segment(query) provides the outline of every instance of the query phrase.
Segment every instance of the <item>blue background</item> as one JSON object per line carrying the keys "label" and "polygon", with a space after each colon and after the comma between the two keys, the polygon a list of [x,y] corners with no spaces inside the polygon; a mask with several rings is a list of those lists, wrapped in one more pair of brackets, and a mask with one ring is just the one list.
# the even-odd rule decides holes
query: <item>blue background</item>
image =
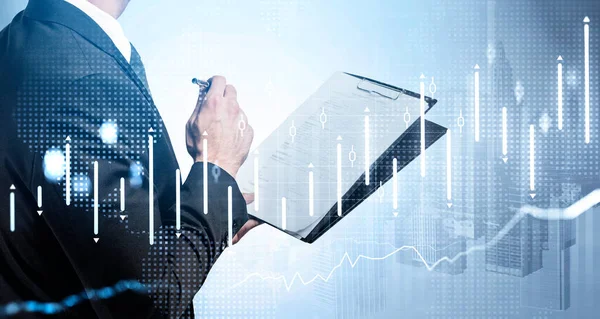
{"label": "blue background", "polygon": [[[240,103],[256,132],[255,145],[263,139],[335,71],[349,71],[418,92],[419,75],[435,76],[438,104],[427,117],[454,130],[453,139],[471,151],[457,152],[453,160],[468,162],[473,153],[472,108],[473,67],[477,62],[482,68],[482,91],[493,89],[491,72],[503,46],[512,69],[511,87],[521,82],[529,109],[534,117],[555,107],[556,56],[564,55],[566,84],[574,96],[582,96],[583,66],[583,16],[591,17],[592,145],[574,151],[590,160],[575,165],[583,175],[591,175],[597,188],[599,123],[598,86],[599,37],[600,5],[597,1],[485,1],[481,0],[369,1],[266,0],[262,1],[133,0],[119,21],[144,60],[152,93],[171,136],[184,176],[192,163],[186,152],[183,125],[194,108],[197,91],[189,79],[220,74],[237,87]],[[359,255],[383,257],[403,245],[415,245],[403,234],[403,224],[410,224],[416,214],[445,214],[445,179],[429,173],[421,189],[411,187],[419,168],[413,164],[399,176],[408,183],[399,187],[407,210],[394,219],[389,208],[373,198],[313,245],[307,245],[264,225],[252,231],[243,241],[221,257],[195,299],[197,317],[399,318],[404,317],[450,318],[559,318],[566,317],[595,318],[596,302],[600,296],[600,239],[594,233],[600,226],[599,207],[576,219],[576,244],[570,248],[570,260],[558,263],[569,269],[570,291],[555,287],[557,277],[512,276],[486,270],[485,252],[475,252],[464,260],[464,268],[456,275],[449,269],[431,272],[414,262],[413,250],[402,251],[382,260],[361,260],[353,266],[344,258],[345,253],[353,263]],[[461,210],[470,216],[489,213],[468,203],[474,201],[472,185],[477,171],[476,161],[464,167],[454,192]],[[484,244],[486,237],[451,236],[436,241],[436,247],[458,245],[457,250],[440,250],[450,256],[470,246]],[[22,0],[4,0],[0,5],[0,25],[4,25],[27,4]],[[318,274],[329,279],[303,285],[297,276],[292,285],[285,287],[298,273],[306,282]],[[555,295],[570,294],[570,308],[561,310]],[[465,132],[459,135],[456,120],[460,110],[465,114]],[[443,162],[443,144],[432,151],[431,160]],[[284,276],[287,280],[262,280],[248,275],[257,273],[266,276]],[[568,142],[582,144],[582,133]],[[574,106],[582,107],[581,98],[575,98]],[[560,150],[561,145],[552,143],[551,149]],[[577,107],[566,111],[582,114]],[[543,270],[553,268],[545,260]]]}

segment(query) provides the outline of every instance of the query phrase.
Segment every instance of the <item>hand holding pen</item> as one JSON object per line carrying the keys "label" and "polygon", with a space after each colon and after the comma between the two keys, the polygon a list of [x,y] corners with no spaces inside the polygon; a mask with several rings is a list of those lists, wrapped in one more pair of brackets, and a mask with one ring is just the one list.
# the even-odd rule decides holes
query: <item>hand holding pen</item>
{"label": "hand holding pen", "polygon": [[206,95],[210,87],[210,83],[206,81],[198,79],[199,78],[193,78],[191,83],[198,85],[199,89],[199,92],[198,103],[203,104],[206,97]]}
{"label": "hand holding pen", "polygon": [[188,152],[193,158],[195,162],[203,161],[203,139],[207,138],[208,146],[207,158],[210,163],[215,163],[232,176],[235,177],[239,168],[246,159],[253,136],[253,129],[246,121],[247,117],[239,106],[237,99],[237,90],[231,85],[226,83],[226,78],[219,76],[215,76],[207,81],[195,79],[191,82],[198,85],[200,89],[197,105],[186,125],[186,143]]}
{"label": "hand holding pen", "polygon": [[[221,76],[215,76],[207,81],[193,79],[192,82],[200,87],[198,102],[186,125],[186,143],[188,152],[196,162],[202,162],[205,156],[207,161],[216,165],[235,178],[240,167],[247,158],[253,138],[253,128],[246,121],[247,117],[240,107],[237,100],[237,92],[235,87],[226,83],[226,79]],[[233,243],[239,241],[247,232],[259,223],[254,220],[248,220],[233,238]],[[251,203],[254,198],[253,194],[244,194],[247,204]],[[239,122],[244,121],[242,126]]]}
{"label": "hand holding pen", "polygon": [[[199,92],[198,103],[203,104],[206,97],[206,95],[210,87],[210,83],[207,81],[201,80],[197,78],[193,78],[191,83],[198,85],[199,87]],[[247,123],[245,119],[243,114],[240,114],[240,118],[238,122],[238,128],[240,132],[242,138],[247,127]]]}

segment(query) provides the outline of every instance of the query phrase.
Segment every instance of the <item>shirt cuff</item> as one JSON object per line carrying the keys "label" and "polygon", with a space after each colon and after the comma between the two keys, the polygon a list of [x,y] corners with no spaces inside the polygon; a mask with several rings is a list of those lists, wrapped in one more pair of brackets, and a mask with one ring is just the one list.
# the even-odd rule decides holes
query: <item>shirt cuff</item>
{"label": "shirt cuff", "polygon": [[212,234],[215,241],[227,242],[228,236],[228,188],[231,187],[232,191],[232,236],[234,236],[245,223],[248,219],[246,204],[245,200],[234,178],[218,166],[211,163],[207,163],[208,207],[208,213],[204,212],[204,200],[203,196],[204,192],[203,167],[204,163],[196,161],[193,165],[183,187],[188,188],[190,195],[194,196],[200,207],[201,218],[205,220],[208,227],[207,231]]}

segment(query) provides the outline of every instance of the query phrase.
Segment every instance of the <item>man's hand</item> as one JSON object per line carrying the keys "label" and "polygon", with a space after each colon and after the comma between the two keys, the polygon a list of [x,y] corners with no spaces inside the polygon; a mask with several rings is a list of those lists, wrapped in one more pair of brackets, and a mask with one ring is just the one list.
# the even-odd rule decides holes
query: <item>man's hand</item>
{"label": "man's hand", "polygon": [[[197,163],[203,161],[203,152],[207,152],[207,161],[217,165],[235,178],[239,168],[247,157],[254,134],[252,127],[247,124],[247,118],[237,102],[237,91],[232,85],[227,85],[224,76],[215,76],[208,80],[212,83],[204,101],[199,101],[194,111],[186,125],[186,142],[188,152]],[[239,124],[242,119],[246,122],[243,135],[239,128]],[[203,149],[203,138],[207,138],[207,150]],[[208,135],[203,137],[205,130]]]}
{"label": "man's hand", "polygon": [[237,234],[233,237],[232,242],[234,244],[235,244],[253,228],[259,225],[260,224],[257,220],[251,219],[249,219],[240,229]]}

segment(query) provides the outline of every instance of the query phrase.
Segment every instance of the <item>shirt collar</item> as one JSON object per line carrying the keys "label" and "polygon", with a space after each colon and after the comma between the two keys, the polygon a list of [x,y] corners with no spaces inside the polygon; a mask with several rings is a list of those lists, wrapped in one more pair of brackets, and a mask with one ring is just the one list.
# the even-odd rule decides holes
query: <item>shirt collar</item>
{"label": "shirt collar", "polygon": [[129,63],[131,60],[131,45],[118,21],[108,14],[86,0],[64,0],[79,9],[91,18],[106,33],[123,56]]}

